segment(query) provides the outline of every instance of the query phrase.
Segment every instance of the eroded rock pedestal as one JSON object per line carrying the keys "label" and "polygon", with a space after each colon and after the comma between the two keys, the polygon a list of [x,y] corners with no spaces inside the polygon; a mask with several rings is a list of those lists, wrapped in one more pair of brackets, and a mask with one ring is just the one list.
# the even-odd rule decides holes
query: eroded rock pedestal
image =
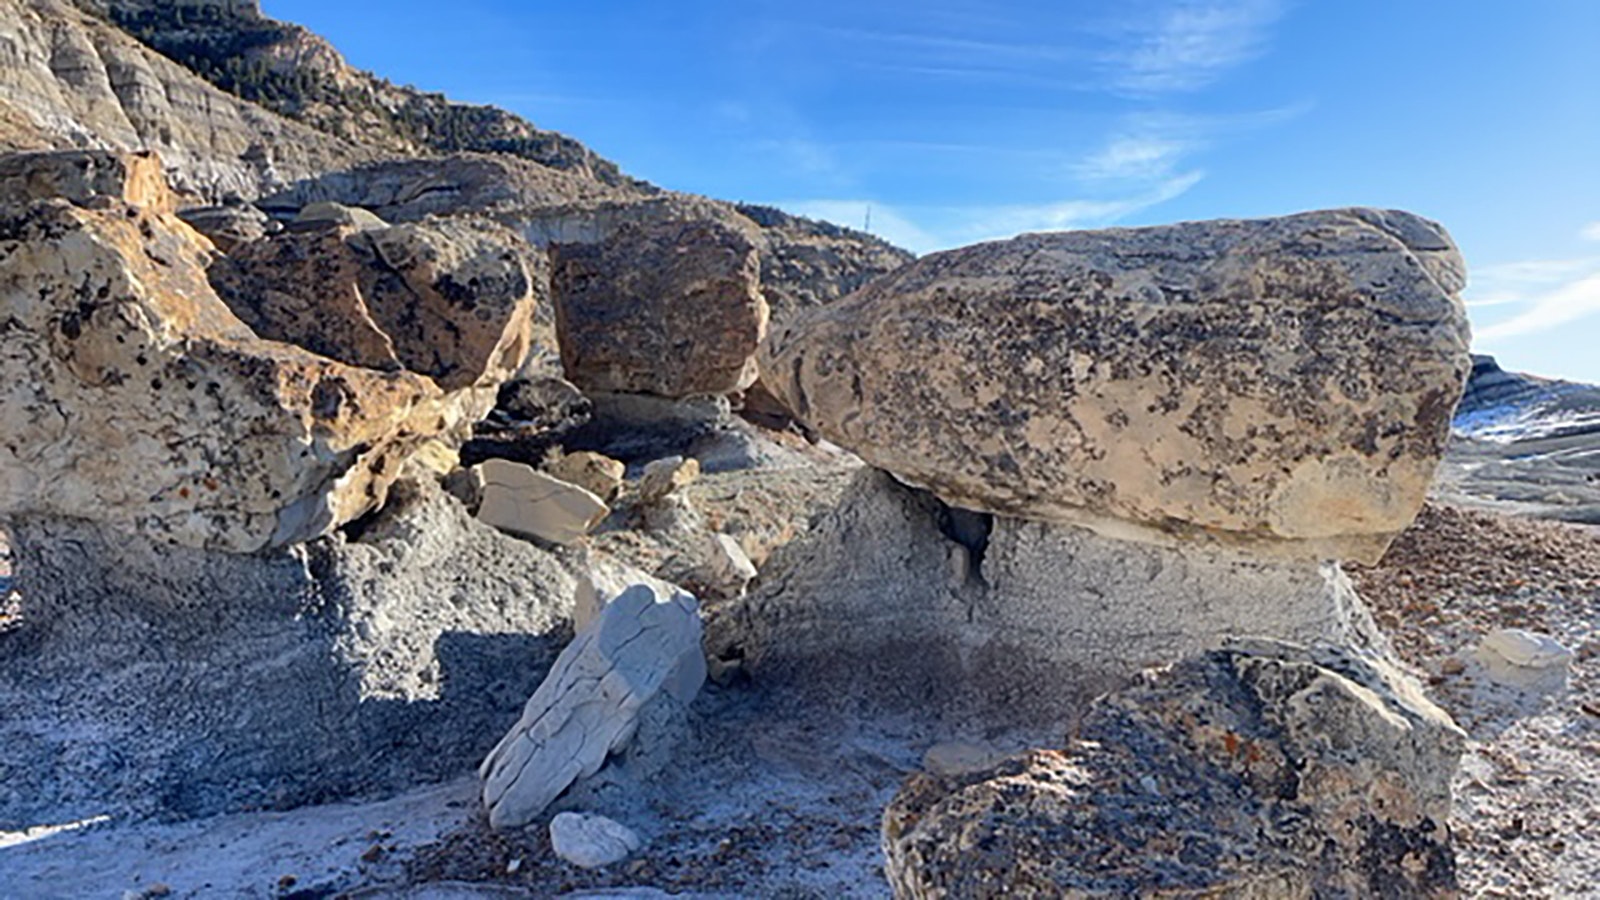
{"label": "eroded rock pedestal", "polygon": [[1201,545],[1175,548],[1112,539],[1076,526],[1029,522],[953,509],[881,472],[866,469],[856,476],[839,507],[826,515],[809,534],[780,550],[765,564],[747,599],[715,607],[707,632],[712,655],[738,654],[759,678],[903,709],[940,709],[1012,723],[1072,720],[1087,701],[1143,669],[1211,648],[1233,635],[1252,634],[1299,642],[1327,641],[1381,649],[1385,643],[1339,566],[1267,559]]}

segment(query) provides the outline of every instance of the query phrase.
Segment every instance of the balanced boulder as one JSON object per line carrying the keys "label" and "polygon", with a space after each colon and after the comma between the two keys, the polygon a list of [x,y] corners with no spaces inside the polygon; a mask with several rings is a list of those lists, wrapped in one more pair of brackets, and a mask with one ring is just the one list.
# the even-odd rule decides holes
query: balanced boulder
{"label": "balanced boulder", "polygon": [[1189,223],[1151,228],[1035,234],[928,255],[832,305],[803,312],[770,338],[761,357],[762,380],[802,421],[871,462],[955,505],[1011,516],[1087,525],[1115,536],[1168,543],[1174,537],[1248,544],[1279,555],[1374,560],[1415,515],[1449,435],[1450,416],[1470,367],[1461,257],[1440,226],[1404,212],[1351,208],[1260,220]]}
{"label": "balanced boulder", "polygon": [[669,397],[727,393],[747,387],[756,377],[755,352],[765,333],[769,310],[760,290],[757,248],[746,234],[715,221],[670,221],[620,227],[600,243],[551,244],[552,288],[562,362],[568,378],[585,390],[654,394]]}

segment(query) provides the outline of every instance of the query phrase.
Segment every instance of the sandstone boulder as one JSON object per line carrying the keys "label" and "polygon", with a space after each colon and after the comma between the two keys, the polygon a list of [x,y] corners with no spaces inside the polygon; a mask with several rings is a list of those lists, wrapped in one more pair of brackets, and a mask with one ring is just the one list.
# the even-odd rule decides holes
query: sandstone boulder
{"label": "sandstone boulder", "polygon": [[530,348],[533,314],[545,291],[542,257],[508,231],[483,220],[457,218],[389,227],[335,222],[314,230],[280,235],[242,245],[212,267],[212,284],[237,315],[263,337],[295,343],[345,363],[384,370],[403,369],[429,376],[444,390],[504,381],[515,372]]}
{"label": "sandstone boulder", "polygon": [[[126,182],[118,175],[107,190],[74,204],[62,198],[0,207],[0,319],[8,323],[0,357],[0,516],[38,514],[85,519],[192,546],[247,552],[309,540],[378,506],[407,456],[423,441],[480,419],[492,399],[492,388],[445,393],[427,376],[359,368],[255,335],[213,292],[204,273],[214,254],[211,245],[173,215],[125,203]],[[53,159],[43,160],[45,171],[58,170]],[[120,171],[138,171],[136,159]]]}
{"label": "sandstone boulder", "polygon": [[1449,433],[1450,415],[1469,369],[1465,312],[1457,294],[1465,282],[1462,259],[1440,226],[1403,212],[1351,208],[1270,219],[1030,235],[926,256],[832,305],[804,312],[773,336],[762,353],[762,379],[786,406],[828,438],[955,505],[1023,518],[1084,524],[1114,535],[1155,541],[1216,540],[1292,556],[1373,560],[1417,512]]}
{"label": "sandstone boulder", "polygon": [[754,355],[766,329],[768,310],[760,290],[757,248],[745,234],[714,221],[691,221],[622,226],[601,243],[551,245],[551,279],[562,362],[568,378],[585,390],[642,393],[673,397],[731,392],[750,385],[756,374]]}
{"label": "sandstone boulder", "polygon": [[1449,836],[1450,784],[1466,736],[1400,671],[1350,652],[1257,641],[1201,655],[1147,675],[1140,683],[1097,701],[1082,723],[1081,739],[1063,751],[1034,750],[979,772],[914,775],[885,811],[882,833],[889,879],[898,898],[981,898],[1007,896],[1366,897],[1454,897],[1457,883]]}
{"label": "sandstone boulder", "polygon": [[0,206],[14,206],[45,199],[60,198],[82,207],[118,202],[141,207],[153,213],[170,213],[174,211],[175,198],[164,177],[160,157],[150,152],[130,153],[91,150],[13,154],[0,157]]}
{"label": "sandstone boulder", "polygon": [[633,739],[646,707],[656,702],[689,704],[705,680],[706,668],[701,643],[702,628],[695,599],[686,594],[659,594],[648,586],[637,584],[604,606],[589,628],[578,634],[557,660],[544,682],[528,701],[520,720],[490,753],[479,768],[484,803],[494,828],[512,828],[528,824],[577,779],[595,776],[610,755]]}
{"label": "sandstone boulder", "polygon": [[610,508],[598,497],[584,489],[522,464],[500,459],[490,459],[476,467],[482,474],[482,485],[477,516],[479,520],[506,531],[559,544],[577,543],[609,514]]}

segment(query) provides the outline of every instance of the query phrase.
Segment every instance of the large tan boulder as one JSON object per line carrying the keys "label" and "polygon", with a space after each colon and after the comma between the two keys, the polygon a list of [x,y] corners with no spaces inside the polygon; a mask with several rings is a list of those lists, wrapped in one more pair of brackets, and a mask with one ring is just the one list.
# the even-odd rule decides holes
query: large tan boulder
{"label": "large tan boulder", "polygon": [[825,436],[954,505],[1024,518],[1088,525],[1112,536],[1162,542],[1221,541],[1290,556],[1375,559],[1418,510],[1448,436],[1451,413],[1470,367],[1466,316],[1457,294],[1465,282],[1462,259],[1441,227],[1408,213],[1350,208],[1259,220],[1201,222],[1151,228],[1036,234],[929,255],[835,304],[802,313],[769,340],[761,359],[762,380],[785,405]]}
{"label": "large tan boulder", "polygon": [[727,393],[747,387],[756,377],[755,353],[767,327],[768,308],[760,290],[757,248],[747,234],[712,220],[623,225],[599,243],[553,244],[550,249],[558,342],[566,377],[585,390],[651,394],[669,397]]}
{"label": "large tan boulder", "polygon": [[262,336],[295,343],[344,362],[376,369],[403,369],[429,376],[445,390],[504,380],[514,373],[529,349],[534,312],[547,290],[543,256],[505,228],[483,220],[459,218],[377,227],[333,218],[323,227],[273,236],[239,246],[212,267],[212,283],[234,312]]}
{"label": "large tan boulder", "polygon": [[213,247],[174,215],[129,204],[113,191],[76,205],[62,198],[0,208],[0,321],[6,322],[0,362],[0,517],[43,515],[87,520],[190,546],[245,552],[313,538],[378,506],[408,455],[428,437],[455,432],[481,417],[493,400],[493,386],[445,393],[427,376],[356,367],[254,334],[214,293],[205,276]]}

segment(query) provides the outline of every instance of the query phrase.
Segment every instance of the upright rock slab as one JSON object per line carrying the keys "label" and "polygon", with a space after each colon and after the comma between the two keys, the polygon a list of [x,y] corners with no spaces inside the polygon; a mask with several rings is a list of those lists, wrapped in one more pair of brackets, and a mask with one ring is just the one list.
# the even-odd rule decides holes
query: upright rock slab
{"label": "upright rock slab", "polygon": [[689,703],[698,692],[706,677],[697,602],[686,593],[662,594],[647,585],[635,585],[605,605],[586,629],[563,651],[544,682],[528,701],[520,720],[485,759],[479,769],[483,801],[493,828],[510,828],[528,824],[577,779],[595,775],[613,752],[633,739],[645,706],[658,702]]}
{"label": "upright rock slab", "polygon": [[1450,785],[1466,737],[1404,674],[1383,664],[1345,651],[1254,641],[1194,657],[1145,676],[1140,683],[1098,700],[1083,722],[1081,741],[1063,751],[1032,751],[979,772],[913,775],[885,811],[882,833],[889,879],[897,898],[1082,897],[1455,897],[1458,890],[1449,833]]}
{"label": "upright rock slab", "polygon": [[1213,540],[1289,556],[1375,560],[1418,510],[1449,433],[1450,417],[1470,368],[1466,317],[1457,293],[1465,283],[1463,261],[1441,227],[1408,213],[1353,208],[1261,220],[1200,222],[1150,228],[1035,234],[926,256],[832,305],[802,313],[765,345],[761,379],[802,420],[872,463],[959,506],[1024,518],[1088,525],[1112,536],[1162,542]]}
{"label": "upright rock slab", "polygon": [[748,236],[714,221],[669,221],[621,226],[599,243],[553,244],[550,249],[558,341],[567,378],[585,390],[651,394],[668,397],[726,393],[747,387],[756,377],[755,352],[765,333],[769,310],[760,290],[757,248]]}
{"label": "upright rock slab", "polygon": [[[423,375],[350,366],[292,345],[262,339],[230,312],[207,283],[205,269],[215,254],[208,242],[168,212],[158,192],[147,209],[123,200],[149,190],[140,184],[143,163],[133,157],[105,184],[89,178],[78,200],[48,199],[0,207],[0,434],[0,516],[50,515],[98,522],[185,545],[245,553],[309,540],[378,506],[408,455],[427,438],[459,430],[481,417],[493,400],[493,386],[447,393]],[[29,171],[59,171],[58,158],[34,157]]]}

